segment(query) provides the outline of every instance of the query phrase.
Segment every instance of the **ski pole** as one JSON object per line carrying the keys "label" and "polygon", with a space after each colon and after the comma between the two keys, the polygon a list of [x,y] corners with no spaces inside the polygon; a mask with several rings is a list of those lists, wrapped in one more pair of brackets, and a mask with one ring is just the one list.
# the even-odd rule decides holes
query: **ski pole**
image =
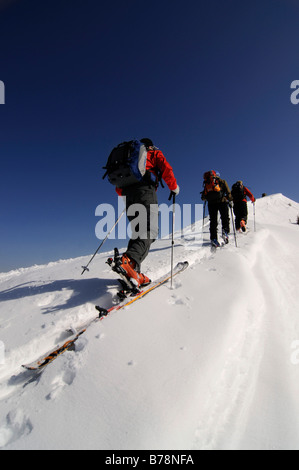
{"label": "ski pole", "polygon": [[202,231],[202,239],[203,241],[204,226],[205,213],[206,207],[206,201],[207,203],[206,199],[204,202],[203,215]]}
{"label": "ski pole", "polygon": [[175,215],[175,200],[176,196],[175,193],[171,193],[169,199],[173,198],[173,202],[172,219],[172,235],[171,254],[171,289],[173,285],[173,270],[174,252],[174,233]]}
{"label": "ski pole", "polygon": [[111,233],[116,226],[119,222],[124,213],[125,213],[126,209],[124,209],[113,226],[112,227],[109,232],[99,246],[90,260],[86,266],[82,266],[83,270],[81,274],[82,276],[86,270],[89,271],[88,267],[100,249],[108,238]]}
{"label": "ski pole", "polygon": [[232,222],[234,234],[235,241],[235,245],[237,248],[237,242],[236,233],[234,221],[233,214],[232,206],[230,202],[229,204],[231,212]]}

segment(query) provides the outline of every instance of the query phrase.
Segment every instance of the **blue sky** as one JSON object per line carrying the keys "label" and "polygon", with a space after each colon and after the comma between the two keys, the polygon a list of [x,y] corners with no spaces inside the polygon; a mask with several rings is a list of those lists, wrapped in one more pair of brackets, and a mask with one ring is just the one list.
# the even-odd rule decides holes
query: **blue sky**
{"label": "blue sky", "polygon": [[[0,2],[0,79],[5,85],[5,104],[0,106],[1,202],[0,243],[0,271],[93,253],[100,242],[95,235],[95,209],[101,202],[117,204],[114,188],[106,180],[102,181],[102,168],[112,148],[119,142],[133,138],[150,137],[163,152],[172,165],[181,189],[177,202],[181,204],[199,204],[202,187],[202,175],[206,170],[215,169],[231,184],[241,178],[256,196],[280,192],[299,202],[298,174],[299,124],[299,106],[291,103],[291,82],[299,79],[298,55],[299,45],[299,3],[295,0],[252,0],[247,2],[238,0],[189,0],[182,2],[175,0],[136,0],[101,2],[97,0],[26,0],[8,0]],[[167,202],[169,191],[159,188],[159,203]]]}

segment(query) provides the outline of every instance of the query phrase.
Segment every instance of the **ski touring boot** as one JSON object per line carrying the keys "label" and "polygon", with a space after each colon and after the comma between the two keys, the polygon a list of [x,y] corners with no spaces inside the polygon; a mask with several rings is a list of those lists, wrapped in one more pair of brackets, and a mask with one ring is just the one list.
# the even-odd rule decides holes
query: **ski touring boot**
{"label": "ski touring boot", "polygon": [[243,232],[247,232],[245,231],[247,230],[245,221],[242,219],[240,223],[240,227]]}
{"label": "ski touring boot", "polygon": [[215,252],[217,248],[219,248],[221,246],[217,239],[211,239],[211,252]]}
{"label": "ski touring boot", "polygon": [[223,230],[222,233],[222,237],[225,244],[228,244],[229,242],[229,236],[227,232]]}
{"label": "ski touring boot", "polygon": [[212,247],[213,247],[217,248],[221,246],[217,239],[212,239],[211,242]]}
{"label": "ski touring boot", "polygon": [[128,295],[135,295],[140,292],[140,288],[145,286],[151,283],[151,281],[148,277],[141,273],[136,270],[136,264],[134,260],[132,260],[125,254],[121,256],[117,248],[115,248],[114,253],[114,258],[108,258],[107,263],[120,277],[120,281],[122,289],[118,294],[120,298],[124,298]]}

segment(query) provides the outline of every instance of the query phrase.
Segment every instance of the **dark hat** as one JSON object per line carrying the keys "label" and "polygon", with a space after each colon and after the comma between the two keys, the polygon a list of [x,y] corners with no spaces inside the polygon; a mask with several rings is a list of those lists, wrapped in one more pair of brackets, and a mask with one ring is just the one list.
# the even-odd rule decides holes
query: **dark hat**
{"label": "dark hat", "polygon": [[147,138],[143,138],[139,140],[147,147],[147,148],[154,145],[151,139]]}

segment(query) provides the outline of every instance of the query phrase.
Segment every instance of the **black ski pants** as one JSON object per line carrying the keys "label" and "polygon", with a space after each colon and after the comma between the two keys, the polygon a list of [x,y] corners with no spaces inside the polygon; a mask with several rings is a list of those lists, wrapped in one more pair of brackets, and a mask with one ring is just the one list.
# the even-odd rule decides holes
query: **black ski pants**
{"label": "black ski pants", "polygon": [[151,185],[147,185],[145,186],[133,186],[124,190],[123,194],[126,198],[126,208],[128,220],[129,220],[132,234],[127,247],[126,254],[136,262],[136,270],[140,271],[142,261],[147,257],[151,245],[158,236],[158,201],[155,187]]}
{"label": "black ski pants", "polygon": [[240,228],[240,224],[241,220],[245,220],[245,224],[247,224],[248,211],[247,202],[245,201],[237,201],[235,202],[234,203],[234,208],[235,220],[235,224],[236,230],[239,230]]}
{"label": "black ski pants", "polygon": [[208,202],[208,207],[210,218],[210,240],[218,239],[217,233],[218,221],[218,211],[220,214],[222,226],[222,230],[229,234],[230,229],[229,207],[227,202]]}

